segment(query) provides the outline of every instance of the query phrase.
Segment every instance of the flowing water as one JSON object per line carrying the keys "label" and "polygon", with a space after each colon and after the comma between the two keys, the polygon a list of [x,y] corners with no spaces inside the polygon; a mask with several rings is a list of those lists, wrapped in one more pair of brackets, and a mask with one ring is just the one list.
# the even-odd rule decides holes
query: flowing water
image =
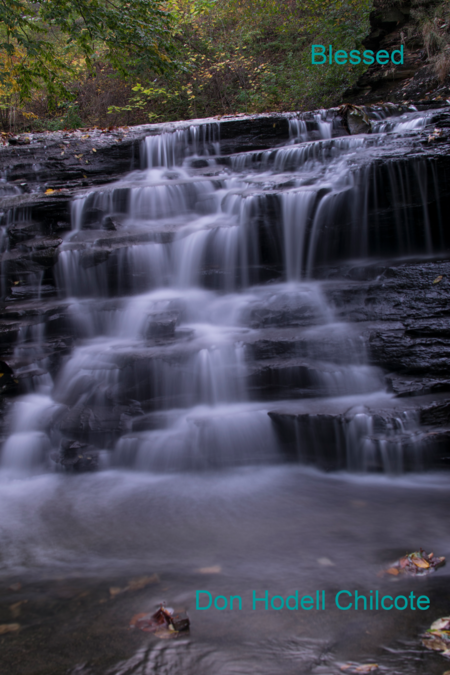
{"label": "flowing water", "polygon": [[[324,589],[381,587],[376,570],[406,549],[449,547],[444,515],[449,504],[444,482],[439,477],[400,477],[406,468],[421,471],[423,461],[422,432],[415,412],[407,407],[383,419],[373,410],[394,406],[381,370],[371,365],[365,342],[353,325],[342,321],[324,291],[323,270],[343,260],[436,253],[443,242],[443,222],[430,221],[426,207],[430,188],[425,161],[414,159],[409,167],[379,161],[432,121],[431,112],[375,121],[373,135],[342,136],[324,111],[309,121],[291,117],[289,142],[276,148],[221,155],[220,123],[195,124],[180,130],[147,137],[141,148],[142,168],[115,183],[79,195],[72,203],[72,230],[62,245],[54,277],[66,331],[74,337],[73,348],[55,368],[43,345],[53,327],[44,321],[20,333],[14,359],[33,372],[28,381],[29,392],[8,410],[8,433],[0,454],[0,572],[6,582],[28,580],[31,604],[52,596],[63,578],[70,579],[79,612],[97,641],[96,649],[73,650],[52,672],[95,673],[335,673],[340,659],[379,658],[390,672],[442,672],[420,649],[414,617],[405,619],[403,634],[390,616],[351,618],[345,625],[335,608],[326,613],[250,612],[248,597],[243,612],[194,611],[194,590],[207,589],[216,594],[245,596],[253,588],[279,595]],[[165,599],[188,609],[192,623],[191,639],[162,645],[134,635],[128,643],[123,632],[132,614]],[[123,584],[126,577],[152,572],[162,580],[143,599],[120,600],[121,616],[115,614],[102,583]],[[283,409],[298,415],[289,454],[281,442],[273,414]],[[56,634],[54,649],[61,650],[65,639],[55,623],[61,615],[78,643],[80,630],[62,607],[55,605],[46,620]],[[323,465],[328,445],[346,473],[328,477],[304,464]],[[66,474],[79,459],[100,469],[94,474]],[[388,224],[379,216],[388,198],[394,214]],[[30,622],[44,640],[38,612]],[[437,588],[428,584],[436,606],[441,602]],[[45,663],[36,657],[35,673],[45,672]],[[400,637],[411,643],[406,649],[394,646]],[[436,506],[433,520],[428,507],[432,494]],[[327,426],[324,415],[332,413],[338,420]],[[428,612],[421,626],[438,617]],[[99,607],[107,618],[100,629]],[[94,604],[84,607],[83,592]]]}

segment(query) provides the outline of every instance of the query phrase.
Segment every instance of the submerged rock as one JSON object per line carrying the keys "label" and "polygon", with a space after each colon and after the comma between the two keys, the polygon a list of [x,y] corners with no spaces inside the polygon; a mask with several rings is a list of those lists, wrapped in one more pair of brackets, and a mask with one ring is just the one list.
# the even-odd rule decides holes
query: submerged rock
{"label": "submerged rock", "polygon": [[98,453],[94,447],[72,440],[62,440],[59,453],[52,453],[52,460],[64,467],[67,471],[82,472],[93,471],[98,469]]}

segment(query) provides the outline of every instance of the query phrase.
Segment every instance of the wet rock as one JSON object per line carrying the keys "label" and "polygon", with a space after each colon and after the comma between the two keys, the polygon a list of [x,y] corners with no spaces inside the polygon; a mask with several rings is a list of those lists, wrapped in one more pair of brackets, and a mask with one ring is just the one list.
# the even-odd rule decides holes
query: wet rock
{"label": "wet rock", "polygon": [[52,460],[64,467],[67,471],[82,472],[94,471],[98,469],[98,454],[94,448],[77,441],[65,439],[61,442],[60,451],[52,454]]}
{"label": "wet rock", "polygon": [[111,231],[116,231],[117,229],[117,225],[110,216],[107,216],[103,218],[101,225],[102,229],[108,230]]}
{"label": "wet rock", "polygon": [[163,313],[157,313],[149,315],[149,321],[147,329],[145,331],[145,335],[146,339],[167,339],[175,337],[175,331],[179,317],[180,312],[165,312]]}
{"label": "wet rock", "polygon": [[[425,433],[417,427],[422,411],[429,409],[419,398],[407,406],[385,401],[371,407],[356,406],[346,409],[344,401],[341,408],[337,399],[324,405],[322,401],[288,403],[282,408],[273,410],[268,413],[274,424],[275,430],[287,456],[295,460],[316,465],[325,470],[350,469],[360,471],[381,471],[385,472],[420,471],[427,467],[444,466],[448,464],[444,441],[448,434],[447,430]],[[429,419],[438,419],[432,415]]]}
{"label": "wet rock", "polygon": [[350,104],[344,104],[338,108],[338,113],[342,117],[344,125],[351,135],[370,133],[372,129],[371,121],[366,111],[363,107]]}
{"label": "wet rock", "polygon": [[128,406],[111,405],[111,407],[103,406],[90,407],[78,405],[68,410],[60,417],[57,425],[61,433],[74,439],[83,444],[91,444],[98,448],[112,448],[119,437],[130,428],[132,420],[143,413],[139,403],[135,402]]}
{"label": "wet rock", "polygon": [[2,395],[7,394],[9,395],[18,392],[18,380],[15,376],[13,371],[5,361],[0,361],[0,392]]}
{"label": "wet rock", "polygon": [[420,418],[421,423],[425,425],[440,426],[450,426],[450,399],[434,403],[421,409]]}
{"label": "wet rock", "polygon": [[389,390],[399,397],[419,396],[436,393],[443,393],[450,392],[450,379],[440,378],[415,377],[397,373],[389,373],[386,377],[386,382]]}

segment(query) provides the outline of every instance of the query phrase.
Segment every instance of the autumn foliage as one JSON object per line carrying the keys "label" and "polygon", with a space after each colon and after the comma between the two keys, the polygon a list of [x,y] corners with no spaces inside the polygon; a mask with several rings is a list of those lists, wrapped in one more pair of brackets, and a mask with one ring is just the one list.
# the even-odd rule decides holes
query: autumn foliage
{"label": "autumn foliage", "polygon": [[358,48],[368,32],[372,0],[199,0],[168,0],[163,4],[154,0],[49,0],[34,4],[26,0],[0,0],[0,104],[3,127],[60,128],[91,124],[134,123],[267,110],[290,110],[313,106],[324,106],[337,101],[363,70],[357,66],[319,68],[311,64],[311,43],[334,44],[344,49]]}

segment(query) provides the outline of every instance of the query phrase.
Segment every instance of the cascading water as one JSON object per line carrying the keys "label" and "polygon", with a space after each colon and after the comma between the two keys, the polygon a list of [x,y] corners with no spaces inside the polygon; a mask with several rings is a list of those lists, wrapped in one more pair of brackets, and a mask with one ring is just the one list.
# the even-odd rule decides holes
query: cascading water
{"label": "cascading water", "polygon": [[[389,246],[394,254],[409,254],[420,248],[430,252],[439,242],[441,223],[431,225],[424,210],[416,232],[409,227],[416,217],[413,194],[419,194],[421,207],[427,200],[427,167],[419,162],[410,173],[402,175],[402,167],[377,168],[386,137],[425,126],[427,117],[415,114],[392,121],[375,121],[372,136],[333,137],[333,122],[324,110],[309,120],[290,118],[288,143],[275,149],[220,156],[220,123],[206,124],[147,137],[142,147],[143,168],[116,183],[77,197],[72,203],[72,230],[61,249],[55,275],[59,297],[67,306],[66,326],[78,343],[57,369],[49,367],[39,345],[45,328],[42,322],[35,336],[23,338],[16,347],[16,359],[34,372],[30,393],[10,413],[10,435],[2,448],[1,467],[15,470],[49,466],[49,455],[74,442],[101,454],[101,466],[120,466],[160,470],[193,469],[282,460],[276,432],[267,413],[279,400],[329,400],[346,410],[363,409],[342,419],[343,428],[335,432],[335,441],[345,445],[345,465],[352,470],[370,470],[375,464],[387,471],[402,471],[404,448],[420,437],[413,421],[374,431],[373,413],[364,408],[364,398],[386,397],[381,371],[369,365],[364,345],[349,325],[338,322],[315,277],[315,270],[338,259],[361,258],[381,252],[380,233],[385,225],[374,221],[388,179],[393,188],[394,237]],[[297,435],[297,457],[316,431]],[[282,344],[288,345],[289,357],[277,361]],[[271,325],[284,326],[274,337]]]}
{"label": "cascading water", "polygon": [[[370,671],[440,675],[444,668],[440,654],[427,655],[420,642],[425,626],[448,611],[444,569],[425,582],[378,575],[396,559],[420,547],[448,557],[448,477],[427,469],[448,466],[448,373],[448,250],[449,140],[428,141],[429,129],[449,120],[448,113],[411,111],[395,118],[387,106],[371,110],[372,134],[349,136],[337,111],[233,120],[169,124],[140,143],[141,167],[120,180],[78,193],[72,200],[72,228],[61,243],[58,220],[65,194],[37,198],[51,216],[43,225],[38,212],[20,208],[1,215],[2,293],[0,384],[0,635],[2,665],[13,675],[119,675],[164,673],[190,675],[288,675]],[[192,631],[163,641],[130,625],[144,612],[154,612],[162,602],[188,614]],[[375,593],[405,600],[426,592],[434,617],[420,611],[364,611],[362,598]],[[298,589],[299,596],[322,588],[327,610],[278,607]],[[359,596],[358,613],[340,611],[334,600],[338,588]],[[197,588],[219,600],[206,611],[197,610]],[[217,611],[229,597],[242,598],[242,610]],[[274,601],[265,611],[264,590]],[[252,609],[252,588],[261,601]]]}

